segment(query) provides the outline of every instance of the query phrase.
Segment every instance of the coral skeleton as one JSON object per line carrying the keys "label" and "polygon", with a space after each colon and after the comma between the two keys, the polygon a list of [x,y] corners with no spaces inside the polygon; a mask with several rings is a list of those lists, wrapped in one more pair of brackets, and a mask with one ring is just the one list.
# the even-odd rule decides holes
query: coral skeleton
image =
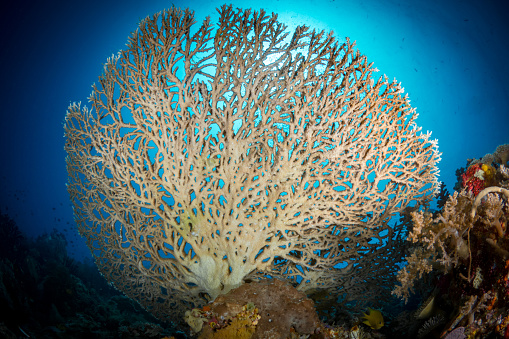
{"label": "coral skeleton", "polygon": [[65,126],[68,186],[79,231],[84,236],[100,270],[112,284],[163,320],[183,319],[182,310],[199,307],[251,279],[278,278],[292,282],[300,291],[326,291],[333,299],[345,294],[344,304],[352,300],[377,307],[395,283],[394,274],[405,253],[404,225],[390,222],[412,202],[426,201],[436,193],[439,155],[436,141],[414,124],[417,115],[399,83],[389,81],[384,75],[374,79],[372,66],[347,38],[341,43],[331,34],[300,26],[290,33],[274,14],[221,6],[217,29],[208,17],[198,26],[192,11],[173,8],[144,19],[129,39],[126,49],[109,59],[90,97],[91,109],[73,103],[68,109]]}

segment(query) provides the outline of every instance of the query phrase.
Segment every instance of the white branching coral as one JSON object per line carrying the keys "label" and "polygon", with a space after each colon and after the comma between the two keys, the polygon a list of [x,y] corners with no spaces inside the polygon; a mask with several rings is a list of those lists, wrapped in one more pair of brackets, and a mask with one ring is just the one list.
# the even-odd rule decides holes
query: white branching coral
{"label": "white branching coral", "polygon": [[108,61],[91,96],[91,110],[74,103],[68,109],[65,128],[69,189],[80,234],[84,235],[101,271],[114,285],[162,318],[176,309],[189,309],[189,303],[201,303],[242,284],[244,279],[268,275],[290,279],[302,289],[341,287],[346,294],[360,298],[368,280],[374,293],[379,286],[391,285],[389,278],[401,259],[402,231],[388,225],[392,217],[411,202],[428,198],[437,189],[437,143],[415,125],[416,114],[399,84],[382,77],[373,81],[373,68],[348,39],[339,44],[332,35],[299,26],[291,36],[273,13],[236,10],[223,6],[216,30],[208,18],[197,28],[192,11],[172,8],[142,21],[137,31],[130,37],[127,48]]}

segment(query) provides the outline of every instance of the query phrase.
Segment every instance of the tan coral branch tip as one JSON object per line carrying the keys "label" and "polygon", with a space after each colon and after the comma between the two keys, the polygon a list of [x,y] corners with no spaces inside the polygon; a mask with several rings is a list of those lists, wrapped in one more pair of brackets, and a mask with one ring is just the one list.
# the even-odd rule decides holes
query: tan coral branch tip
{"label": "tan coral branch tip", "polygon": [[483,197],[490,193],[499,193],[503,194],[509,201],[509,190],[501,187],[493,186],[494,187],[490,187],[486,188],[479,193],[476,198],[473,204],[473,206],[471,212],[471,216],[473,219],[476,214],[477,208],[479,205]]}

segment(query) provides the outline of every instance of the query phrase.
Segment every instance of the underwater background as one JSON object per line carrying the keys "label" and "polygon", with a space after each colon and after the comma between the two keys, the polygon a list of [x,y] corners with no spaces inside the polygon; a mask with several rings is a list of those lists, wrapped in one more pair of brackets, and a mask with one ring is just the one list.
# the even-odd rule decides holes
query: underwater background
{"label": "underwater background", "polygon": [[[172,5],[193,9],[198,23],[210,15],[213,22],[217,21],[217,10],[225,1],[93,1],[32,1],[2,4],[0,65],[2,77],[0,96],[0,208],[3,239],[24,239],[16,250],[22,253],[34,248],[30,258],[39,266],[36,276],[45,281],[58,278],[48,259],[64,262],[66,269],[91,280],[90,284],[112,295],[116,293],[103,282],[94,270],[89,250],[77,233],[66,187],[67,177],[64,148],[63,123],[67,107],[71,102],[80,101],[85,104],[107,58],[124,48],[128,37],[142,19]],[[467,159],[480,157],[495,150],[498,145],[509,143],[509,80],[508,2],[503,0],[489,1],[392,1],[388,0],[354,1],[289,1],[278,0],[265,2],[233,1],[233,7],[260,9],[277,13],[280,21],[288,25],[289,31],[303,24],[319,30],[333,31],[340,42],[349,37],[382,74],[401,83],[418,113],[417,125],[437,139],[442,158],[439,164],[441,180],[451,192],[457,180],[455,170],[466,165]],[[57,290],[52,292],[71,299],[75,291]],[[19,260],[11,251],[2,250],[2,257]],[[127,301],[118,298],[117,306],[123,303],[125,308],[136,308]],[[51,328],[48,335],[56,335],[64,329]],[[34,280],[34,290],[43,288]],[[76,267],[78,261],[90,265]],[[18,335],[24,335],[20,324]],[[80,305],[66,305],[71,309]]]}

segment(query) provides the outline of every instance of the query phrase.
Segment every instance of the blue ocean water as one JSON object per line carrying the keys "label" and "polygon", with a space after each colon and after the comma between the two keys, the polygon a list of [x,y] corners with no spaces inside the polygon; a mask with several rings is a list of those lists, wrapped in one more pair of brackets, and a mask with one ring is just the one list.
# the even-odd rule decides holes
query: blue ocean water
{"label": "blue ocean water", "polygon": [[[232,4],[239,8],[262,7],[268,12],[276,12],[289,29],[304,24],[317,29],[332,30],[339,39],[346,37],[356,41],[358,49],[384,74],[401,83],[420,116],[416,123],[438,140],[442,156],[440,178],[451,190],[456,181],[455,170],[465,165],[467,158],[478,158],[493,151],[497,145],[509,142],[508,120],[509,90],[507,85],[509,45],[507,39],[509,24],[503,16],[504,1],[395,1],[388,0],[364,1],[281,1],[262,3],[237,1]],[[85,103],[106,59],[124,47],[129,35],[143,18],[172,5],[167,1],[78,1],[74,2],[55,1],[48,3],[14,4],[2,5],[2,13],[8,13],[8,19],[1,22],[1,62],[2,74],[0,140],[0,211],[6,212],[29,234],[38,235],[56,228],[65,232],[73,242],[69,249],[78,257],[89,256],[88,250],[75,232],[71,208],[65,186],[66,179],[64,144],[62,124],[68,104],[77,100]],[[216,10],[223,1],[175,1],[173,5],[194,9],[198,22],[210,15],[214,21],[218,16]]]}
{"label": "blue ocean water", "polygon": [[[80,1],[66,2],[60,1],[0,4],[0,11],[6,16],[1,22],[0,64],[2,77],[0,96],[0,212],[9,215],[27,235],[34,237],[57,230],[64,233],[68,242],[67,249],[75,259],[91,259],[90,251],[77,233],[66,187],[67,177],[64,152],[63,123],[67,107],[71,102],[80,101],[85,104],[107,58],[124,48],[128,37],[143,18],[170,6],[188,7],[195,11],[198,23],[210,15],[213,23],[218,18],[217,9],[224,1]],[[279,14],[279,20],[292,29],[303,24],[319,30],[332,31],[341,42],[346,37],[356,41],[357,47],[380,72],[401,83],[418,113],[417,125],[437,139],[442,158],[440,165],[440,178],[451,192],[456,181],[455,170],[466,165],[467,159],[480,157],[495,150],[499,144],[509,143],[509,85],[508,44],[509,23],[505,16],[507,9],[503,0],[485,1],[397,1],[385,0],[347,1],[336,0],[318,1],[298,1],[284,0],[261,3],[234,1],[234,7],[260,9]]]}

